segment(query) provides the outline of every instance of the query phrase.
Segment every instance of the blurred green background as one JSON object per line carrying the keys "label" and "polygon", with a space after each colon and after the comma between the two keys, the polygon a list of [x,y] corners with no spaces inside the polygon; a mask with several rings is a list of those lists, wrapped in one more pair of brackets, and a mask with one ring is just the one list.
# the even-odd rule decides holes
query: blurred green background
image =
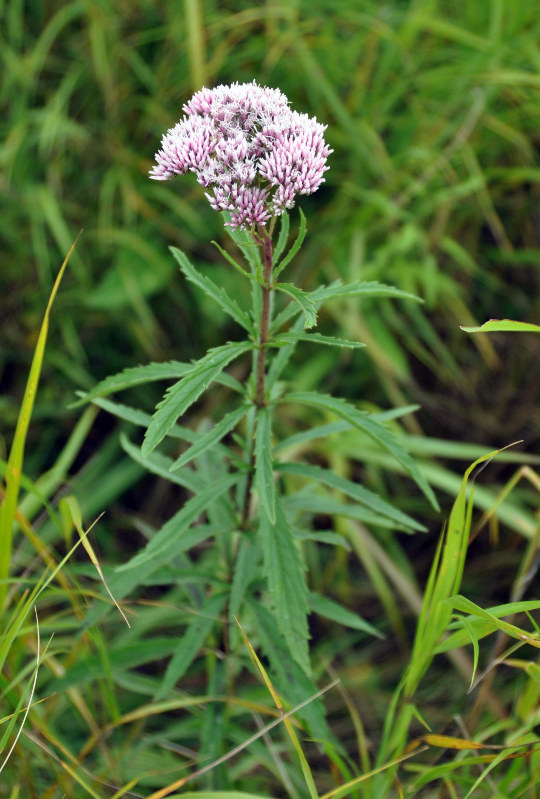
{"label": "blurred green background", "polygon": [[[254,80],[284,90],[294,107],[328,124],[327,138],[334,150],[324,187],[301,203],[309,222],[307,243],[291,270],[290,279],[308,289],[337,277],[375,279],[418,293],[426,303],[354,302],[328,310],[321,318],[321,329],[367,341],[369,348],[353,356],[326,351],[298,364],[297,378],[305,388],[315,385],[382,408],[417,401],[423,411],[405,420],[410,433],[485,444],[489,449],[523,437],[529,452],[537,448],[539,433],[537,364],[540,344],[533,336],[468,337],[458,327],[497,316],[539,322],[539,263],[540,19],[536,0],[457,3],[440,0],[332,0],[266,0],[260,3],[201,0],[80,0],[32,3],[14,0],[1,3],[2,117],[0,193],[2,228],[0,376],[0,432],[9,444],[38,327],[56,271],[78,231],[84,229],[56,304],[26,468],[33,475],[50,466],[80,414],[67,408],[75,392],[124,367],[147,361],[197,357],[236,332],[181,278],[166,246],[177,245],[234,291],[244,290],[209,240],[225,241],[221,223],[192,176],[162,184],[147,179],[162,134],[182,116],[182,104],[202,85]],[[103,447],[113,423],[101,416],[84,452],[88,457]],[[139,474],[131,464],[112,493],[120,494]],[[109,459],[118,466],[111,439]],[[149,391],[148,408],[157,397]]]}

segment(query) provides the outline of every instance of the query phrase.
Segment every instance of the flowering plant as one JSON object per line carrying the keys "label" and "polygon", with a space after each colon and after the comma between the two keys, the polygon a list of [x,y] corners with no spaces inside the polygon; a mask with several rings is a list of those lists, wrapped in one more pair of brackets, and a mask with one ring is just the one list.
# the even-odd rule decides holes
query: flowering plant
{"label": "flowering plant", "polygon": [[[279,691],[293,703],[316,692],[310,677],[308,614],[314,612],[371,634],[379,634],[367,621],[331,600],[309,591],[302,551],[307,542],[343,543],[338,535],[317,532],[309,522],[317,513],[350,517],[368,524],[411,532],[421,527],[416,521],[367,488],[320,465],[289,459],[295,448],[325,434],[358,431],[392,455],[435,505],[431,488],[400,440],[378,414],[364,412],[348,401],[312,391],[294,391],[285,371],[297,345],[311,344],[356,349],[364,344],[312,332],[322,303],[347,298],[383,297],[417,299],[401,290],[374,282],[333,283],[308,292],[279,278],[301,247],[307,227],[301,210],[298,235],[289,247],[289,215],[298,195],[312,194],[323,182],[330,150],[324,138],[325,128],[314,119],[290,109],[287,99],[280,91],[250,84],[201,89],[184,107],[185,117],[165,134],[150,177],[161,181],[192,170],[204,188],[213,208],[223,212],[226,229],[245,260],[240,264],[227,250],[218,247],[225,258],[251,284],[252,308],[243,307],[207,275],[200,272],[180,249],[170,248],[183,274],[233,319],[245,336],[212,349],[195,363],[172,362],[131,368],[102,382],[86,396],[124,419],[147,427],[141,449],[124,437],[124,450],[150,470],[182,486],[192,496],[128,563],[124,564],[110,588],[119,599],[159,570],[177,563],[185,577],[181,579],[186,601],[195,602],[195,617],[170,661],[157,696],[167,696],[192,663],[207,636],[219,629],[222,649],[231,652],[239,632],[230,621],[239,616],[270,661]],[[144,381],[174,379],[150,419],[140,411],[103,399],[106,395]],[[213,383],[226,390],[227,413],[196,432],[176,424]],[[339,422],[295,433],[279,441],[276,435],[286,405],[304,405]],[[314,704],[301,711],[315,735],[324,736],[324,720]],[[251,354],[250,374],[243,382],[225,371],[230,363]],[[214,538],[217,546],[205,549],[196,564],[189,559],[189,550]],[[190,592],[189,575],[208,575],[205,591]],[[178,439],[189,443],[178,453]],[[338,503],[332,492],[346,499]]]}

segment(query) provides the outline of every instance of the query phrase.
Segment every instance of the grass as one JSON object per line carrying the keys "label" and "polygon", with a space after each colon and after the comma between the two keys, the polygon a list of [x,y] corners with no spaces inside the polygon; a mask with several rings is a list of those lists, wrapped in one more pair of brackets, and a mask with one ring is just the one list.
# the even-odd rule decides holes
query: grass
{"label": "grass", "polygon": [[[0,2],[3,83],[0,197],[4,239],[0,291],[1,467],[5,485],[2,519],[2,591],[7,593],[3,624],[0,714],[1,763],[19,736],[0,777],[0,797],[154,796],[200,769],[209,769],[185,786],[199,797],[226,791],[264,796],[335,797],[536,796],[538,777],[538,675],[534,615],[505,616],[526,638],[476,610],[534,598],[534,570],[538,547],[537,388],[531,374],[540,346],[534,334],[465,335],[458,326],[475,327],[493,317],[538,322],[537,245],[540,25],[534,0],[457,4],[428,0],[410,2],[268,0],[258,4],[188,0],[183,4],[82,2],[31,4]],[[218,221],[194,183],[157,185],[146,178],[162,132],[177,120],[182,104],[199,85],[253,80],[282,88],[294,105],[325,122],[334,152],[324,188],[302,205],[309,223],[305,245],[293,267],[295,280],[307,289],[336,278],[378,280],[421,295],[425,304],[349,300],[327,308],[320,331],[368,343],[360,353],[320,351],[315,359],[293,364],[298,392],[321,384],[371,408],[422,405],[389,423],[407,432],[408,445],[442,505],[441,515],[429,509],[392,462],[359,433],[309,442],[317,462],[384,495],[431,530],[410,537],[339,516],[332,527],[320,516],[320,540],[301,543],[313,591],[338,601],[385,634],[383,641],[320,616],[312,617],[314,684],[341,682],[280,724],[280,706],[293,709],[315,691],[304,686],[292,696],[264,613],[245,625],[246,645],[237,627],[209,608],[238,644],[235,656],[222,660],[220,636],[211,634],[173,692],[155,701],[176,643],[208,612],[196,607],[204,580],[224,581],[223,560],[202,543],[173,576],[166,564],[128,590],[116,571],[178,506],[184,488],[147,473],[121,446],[116,423],[96,405],[84,411],[70,407],[77,390],[90,390],[100,378],[145,361],[190,360],[228,337],[228,326],[179,274],[168,244],[185,251],[233,294],[237,278],[209,240],[227,247]],[[473,538],[466,553],[463,578],[446,588],[435,566],[439,530],[456,507],[472,514]],[[26,445],[15,427],[30,408],[23,398],[33,351],[42,354],[38,330],[62,259],[83,227],[55,303]],[[462,473],[477,458],[523,437],[526,443],[495,458],[476,480],[472,505],[467,507]],[[483,621],[490,636],[445,655],[437,635],[449,622],[451,635],[475,641]],[[126,399],[151,408],[159,395],[154,383],[131,388]],[[188,420],[191,428],[218,410],[223,396],[217,391]],[[132,626],[128,628],[107,594],[91,553]],[[502,749],[473,749],[427,735],[431,732]],[[436,596],[444,624],[435,627],[426,598]],[[298,433],[297,419],[283,417],[283,436]],[[323,423],[306,408],[299,427]],[[20,487],[9,480],[16,452]],[[330,551],[323,534],[334,534],[341,545]],[[239,753],[214,768],[207,767],[237,747]],[[477,655],[477,687],[467,695]],[[458,592],[476,605],[446,601]],[[304,445],[290,444],[297,460]],[[465,557],[465,537],[456,556]]]}

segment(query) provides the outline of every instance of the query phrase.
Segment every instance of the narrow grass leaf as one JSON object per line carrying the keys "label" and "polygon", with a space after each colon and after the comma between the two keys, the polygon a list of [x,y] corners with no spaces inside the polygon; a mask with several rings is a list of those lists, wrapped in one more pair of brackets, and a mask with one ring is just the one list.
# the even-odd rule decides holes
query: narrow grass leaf
{"label": "narrow grass leaf", "polygon": [[215,301],[223,310],[249,333],[253,333],[253,326],[250,318],[247,312],[241,310],[237,303],[229,296],[223,287],[215,284],[209,277],[202,274],[193,266],[187,257],[182,251],[175,247],[170,248],[173,255],[179,264],[182,271],[188,280],[198,286],[204,293]]}
{"label": "narrow grass leaf", "polygon": [[272,339],[272,344],[277,345],[292,343],[302,341],[310,343],[353,349],[362,348],[366,346],[364,343],[355,341],[328,336],[316,333],[294,332],[289,332],[285,333],[281,333]]}
{"label": "narrow grass leaf", "polygon": [[300,308],[304,315],[304,325],[306,329],[316,326],[317,320],[317,307],[310,295],[292,284],[286,283],[275,283],[274,288],[285,293],[291,297]]}
{"label": "narrow grass leaf", "polygon": [[490,622],[495,625],[497,629],[505,633],[509,636],[540,649],[540,638],[537,633],[531,633],[521,628],[497,618],[488,611],[482,608],[463,596],[457,595],[447,599],[445,604],[452,608],[475,616]]}
{"label": "narrow grass leaf", "polygon": [[506,332],[540,332],[540,326],[535,324],[528,323],[506,319],[501,320],[491,319],[480,326],[474,327],[469,327],[461,326],[462,331],[470,333]]}
{"label": "narrow grass leaf", "polygon": [[0,508],[0,615],[3,611],[6,592],[6,581],[9,575],[12,547],[13,527],[18,500],[23,463],[26,438],[31,418],[42,366],[48,333],[51,310],[67,265],[77,243],[79,235],[66,255],[59,271],[50,294],[40,330],[16,426],[14,437],[7,464],[5,481],[6,485],[4,499]]}
{"label": "narrow grass leaf", "polygon": [[92,524],[88,530],[83,530],[81,511],[75,496],[69,496],[61,499],[59,504],[63,508],[67,509],[69,516],[79,536],[81,542],[95,568],[98,573],[100,578],[107,593],[128,627],[130,627],[129,621],[118,603],[111,592],[105,578],[98,559],[92,546],[89,540],[89,533],[98,520]]}
{"label": "narrow grass leaf", "polygon": [[234,342],[212,349],[201,359],[193,365],[180,381],[168,389],[163,399],[158,405],[146,434],[141,450],[143,457],[148,456],[163,439],[177,420],[200,396],[230,362],[251,348],[250,342]]}
{"label": "narrow grass leaf", "polygon": [[[276,267],[274,273],[275,279],[282,271],[293,259],[301,247],[307,231],[306,220],[305,216],[299,207],[300,221],[300,225],[299,232],[295,241],[286,255],[280,263],[278,263],[279,253],[275,258]],[[278,243],[278,245],[281,238],[282,229]],[[287,225],[287,234],[288,232],[288,223]]]}
{"label": "narrow grass leaf", "polygon": [[280,503],[276,501],[276,520],[274,524],[265,513],[261,514],[259,530],[259,540],[264,556],[264,570],[267,578],[270,600],[275,612],[280,631],[287,643],[291,656],[300,666],[306,674],[310,674],[308,643],[309,634],[307,620],[308,610],[305,568],[302,562],[290,528]]}
{"label": "narrow grass leaf", "polygon": [[412,653],[404,680],[405,695],[409,697],[415,692],[419,682],[429,665],[442,636],[447,628],[452,612],[452,606],[446,601],[458,592],[461,582],[469,538],[473,504],[473,490],[467,500],[467,488],[470,475],[478,465],[492,458],[499,451],[495,451],[484,455],[468,467],[462,480],[460,490],[451,511],[447,530],[440,538],[426,587],[421,611],[418,621]]}
{"label": "narrow grass leaf", "polygon": [[[540,609],[540,601],[534,600],[520,601],[522,602],[507,603],[489,608],[490,619],[484,618],[479,618],[472,614],[468,617],[469,627],[477,640],[478,640],[493,632],[497,629],[497,619],[507,616]],[[459,629],[437,646],[436,653],[442,653],[454,648],[466,645],[470,642],[468,631],[463,629]],[[461,618],[451,624],[450,628],[461,626]]]}
{"label": "narrow grass leaf", "polygon": [[271,411],[266,407],[258,409],[255,436],[255,486],[257,490],[262,511],[273,526],[276,522],[276,496],[273,473],[271,434]]}
{"label": "narrow grass leaf", "polygon": [[235,428],[248,411],[248,406],[241,406],[241,407],[229,413],[207,433],[204,435],[185,452],[171,465],[170,470],[172,472],[183,467],[193,459],[197,457],[221,441],[222,438]]}
{"label": "narrow grass leaf", "polygon": [[344,400],[313,392],[295,392],[287,395],[283,398],[284,401],[297,402],[313,406],[341,417],[373,439],[394,456],[421,489],[434,508],[438,509],[438,504],[433,492],[426,479],[412,458],[399,441],[398,437],[371,416],[358,410]]}
{"label": "narrow grass leaf", "polygon": [[217,499],[227,491],[237,480],[237,475],[231,475],[208,486],[186,502],[182,509],[176,514],[159,530],[148,544],[136,555],[129,561],[116,569],[118,573],[136,568],[147,562],[163,556],[169,549],[174,547],[184,534],[189,526],[205,511],[209,504]]}
{"label": "narrow grass leaf", "polygon": [[309,464],[287,462],[275,464],[275,469],[281,473],[292,474],[323,483],[338,490],[374,511],[396,522],[407,529],[423,531],[427,529],[411,517],[396,508],[373,492],[354,482],[342,477],[327,469]]}
{"label": "narrow grass leaf", "polygon": [[241,633],[251,658],[263,679],[264,682],[269,691],[280,714],[283,719],[286,730],[297,753],[300,763],[301,768],[311,799],[318,799],[318,795],[311,771],[293,726],[287,717],[286,719],[285,709],[278,693],[275,689],[270,678],[241,626],[239,624]]}
{"label": "narrow grass leaf", "polygon": [[311,591],[308,595],[308,600],[311,611],[344,626],[367,633],[379,638],[385,637],[372,625],[357,614],[349,610],[333,600],[316,592]]}
{"label": "narrow grass leaf", "polygon": [[168,665],[161,685],[154,698],[156,702],[164,698],[173,688],[176,683],[182,678],[197,655],[201,647],[211,630],[216,624],[227,599],[227,594],[215,594],[203,603],[196,616],[182,636]]}

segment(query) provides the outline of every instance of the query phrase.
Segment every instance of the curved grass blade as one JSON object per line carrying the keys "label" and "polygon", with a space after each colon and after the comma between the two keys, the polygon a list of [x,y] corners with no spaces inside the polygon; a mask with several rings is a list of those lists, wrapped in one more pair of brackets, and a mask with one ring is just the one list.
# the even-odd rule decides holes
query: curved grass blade
{"label": "curved grass blade", "polygon": [[8,578],[11,558],[13,528],[19,493],[26,439],[41,371],[48,333],[50,314],[65,270],[79,238],[79,234],[66,255],[55,281],[48,301],[31,365],[30,372],[21,406],[11,449],[7,464],[5,481],[6,485],[4,500],[0,508],[0,615],[3,612],[6,594],[6,582]]}

